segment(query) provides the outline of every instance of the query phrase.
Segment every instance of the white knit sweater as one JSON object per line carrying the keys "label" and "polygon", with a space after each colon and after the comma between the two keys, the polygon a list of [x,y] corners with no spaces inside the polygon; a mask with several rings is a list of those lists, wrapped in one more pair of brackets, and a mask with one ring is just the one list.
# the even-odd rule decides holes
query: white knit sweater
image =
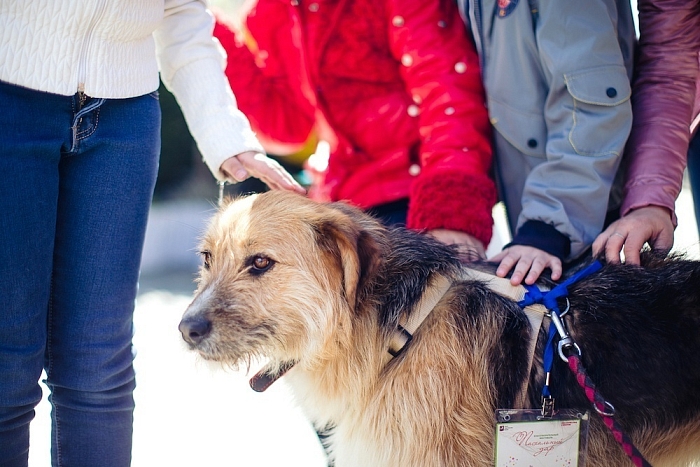
{"label": "white knit sweater", "polygon": [[211,34],[214,20],[206,8],[205,0],[1,0],[0,5],[0,80],[36,90],[68,96],[80,91],[91,97],[124,98],[139,96],[156,90],[159,84],[158,71],[167,88],[174,94],[182,109],[191,132],[212,173],[219,179],[224,179],[218,168],[225,159],[248,150],[264,152],[247,119],[238,109],[224,73],[225,53]]}

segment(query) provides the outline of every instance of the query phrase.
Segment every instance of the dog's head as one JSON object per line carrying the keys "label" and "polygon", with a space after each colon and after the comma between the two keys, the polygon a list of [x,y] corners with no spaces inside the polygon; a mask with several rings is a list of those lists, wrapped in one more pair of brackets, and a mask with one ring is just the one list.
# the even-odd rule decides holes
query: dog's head
{"label": "dog's head", "polygon": [[339,334],[351,332],[353,314],[359,313],[357,304],[370,282],[381,255],[381,246],[384,229],[379,223],[355,208],[340,203],[320,204],[294,194],[275,191],[236,199],[229,202],[214,216],[201,242],[202,265],[197,290],[193,301],[186,311],[179,327],[186,342],[206,359],[224,362],[235,366],[254,357],[265,357],[280,363],[321,358],[327,343],[344,338]]}

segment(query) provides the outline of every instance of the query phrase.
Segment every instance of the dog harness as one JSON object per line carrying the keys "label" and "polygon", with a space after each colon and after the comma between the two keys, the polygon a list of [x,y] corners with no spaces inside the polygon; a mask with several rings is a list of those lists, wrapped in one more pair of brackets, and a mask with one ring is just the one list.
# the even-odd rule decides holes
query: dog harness
{"label": "dog harness", "polygon": [[[402,352],[412,339],[413,335],[453,284],[453,280],[441,275],[436,277],[431,285],[421,299],[415,311],[407,318],[402,317],[390,340],[387,356],[385,358],[385,364]],[[513,286],[508,279],[473,269],[465,268],[458,280],[474,280],[482,282],[489,286],[491,290],[503,296],[519,303],[524,300],[529,291],[523,285]],[[523,307],[531,328],[528,355],[528,367],[532,366],[538,333],[544,318],[549,313],[542,303],[533,303]],[[526,379],[515,403],[516,408],[524,408],[528,383]]]}
{"label": "dog harness", "polygon": [[388,349],[389,356],[385,358],[385,364],[393,358],[399,355],[410,342],[413,336],[416,331],[442,298],[452,285],[453,281],[447,277],[439,275],[433,281],[421,298],[414,313],[407,318],[402,316],[396,329],[391,337]]}

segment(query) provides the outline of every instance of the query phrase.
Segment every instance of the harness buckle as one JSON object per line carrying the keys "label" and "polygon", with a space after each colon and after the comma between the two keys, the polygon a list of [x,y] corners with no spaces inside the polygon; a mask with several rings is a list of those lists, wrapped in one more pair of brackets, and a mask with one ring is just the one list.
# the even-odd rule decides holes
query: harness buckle
{"label": "harness buckle", "polygon": [[392,357],[397,357],[411,341],[413,337],[412,334],[401,325],[399,324],[397,327],[397,332],[395,333],[388,349],[388,353],[392,355]]}

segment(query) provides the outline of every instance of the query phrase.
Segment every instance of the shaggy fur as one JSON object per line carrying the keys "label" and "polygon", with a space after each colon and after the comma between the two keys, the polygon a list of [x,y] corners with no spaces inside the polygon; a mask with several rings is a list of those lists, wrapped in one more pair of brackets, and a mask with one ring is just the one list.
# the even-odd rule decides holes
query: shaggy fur
{"label": "shaggy fur", "polygon": [[[179,326],[184,338],[203,358],[237,366],[255,357],[268,358],[273,369],[295,364],[284,377],[304,410],[317,427],[333,426],[328,442],[337,467],[486,466],[493,464],[495,409],[513,407],[524,382],[529,380],[528,405],[538,409],[543,382],[541,358],[546,336],[540,331],[532,370],[528,365],[529,323],[520,307],[477,280],[460,280],[462,266],[453,250],[426,236],[403,229],[387,229],[368,216],[342,203],[320,205],[297,195],[273,192],[230,201],[214,218],[202,242],[204,262],[196,295]],[[601,391],[615,407],[617,419],[646,458],[655,466],[687,466],[700,460],[700,263],[645,255],[643,267],[611,265],[569,287],[570,312],[565,317],[570,333],[583,351],[582,362]],[[417,302],[438,274],[454,279],[451,287],[399,356],[386,363],[387,343],[400,318],[413,312]],[[589,433],[587,465],[603,467],[632,465],[594,412]],[[590,405],[565,363],[556,357],[551,387],[557,408],[590,409]]]}

